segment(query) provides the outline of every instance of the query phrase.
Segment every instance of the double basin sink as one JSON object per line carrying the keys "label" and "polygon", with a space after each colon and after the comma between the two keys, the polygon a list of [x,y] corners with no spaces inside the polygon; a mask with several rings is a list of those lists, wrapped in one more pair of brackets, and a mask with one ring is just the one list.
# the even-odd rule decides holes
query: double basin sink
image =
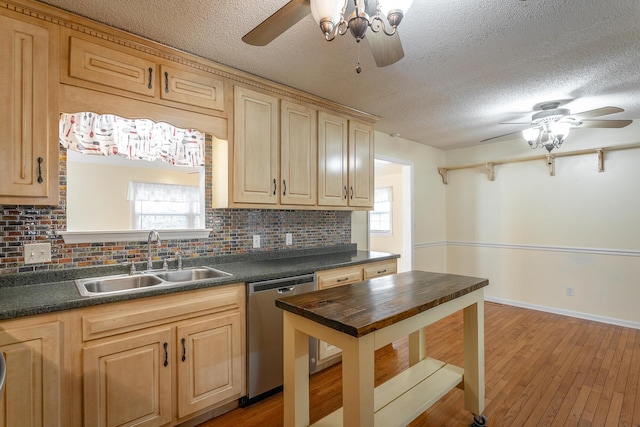
{"label": "double basin sink", "polygon": [[156,287],[164,287],[198,281],[230,277],[232,274],[209,267],[204,267],[187,268],[178,270],[164,271],[151,271],[133,274],[134,275],[118,275],[74,280],[78,289],[82,296],[98,296],[133,292]]}

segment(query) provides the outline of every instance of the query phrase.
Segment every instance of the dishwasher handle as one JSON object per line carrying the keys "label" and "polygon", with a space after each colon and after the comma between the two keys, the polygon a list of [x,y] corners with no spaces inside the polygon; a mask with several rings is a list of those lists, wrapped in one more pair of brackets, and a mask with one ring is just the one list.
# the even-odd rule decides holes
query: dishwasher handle
{"label": "dishwasher handle", "polygon": [[291,286],[287,287],[284,287],[277,289],[277,293],[279,294],[283,294],[288,293],[294,291],[295,287],[296,286]]}

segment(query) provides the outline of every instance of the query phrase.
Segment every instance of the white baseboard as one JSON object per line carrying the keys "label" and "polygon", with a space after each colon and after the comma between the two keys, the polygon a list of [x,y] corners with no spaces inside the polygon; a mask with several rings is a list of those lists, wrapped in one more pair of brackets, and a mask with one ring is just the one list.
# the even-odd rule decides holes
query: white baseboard
{"label": "white baseboard", "polygon": [[485,297],[486,301],[492,302],[540,311],[588,320],[593,321],[610,324],[636,329],[640,329],[640,322],[632,322],[614,318],[594,315],[586,313],[573,311],[538,305],[525,303],[518,301],[511,300],[486,296]]}

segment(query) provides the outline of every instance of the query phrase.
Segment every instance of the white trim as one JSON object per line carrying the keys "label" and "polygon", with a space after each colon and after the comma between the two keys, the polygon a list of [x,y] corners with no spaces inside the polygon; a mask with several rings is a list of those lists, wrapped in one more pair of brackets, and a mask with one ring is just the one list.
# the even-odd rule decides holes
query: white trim
{"label": "white trim", "polygon": [[620,249],[598,248],[569,247],[557,246],[534,245],[512,244],[477,242],[461,241],[446,241],[447,245],[463,246],[482,247],[490,248],[511,249],[539,251],[565,252],[576,253],[583,253],[601,255],[629,256],[638,257],[640,256],[640,250],[628,250]]}
{"label": "white trim", "polygon": [[430,242],[416,243],[414,246],[415,249],[432,247],[439,246],[444,246],[448,244],[448,242],[446,241],[437,241],[435,242]]}
{"label": "white trim", "polygon": [[525,303],[517,301],[493,297],[485,295],[485,301],[493,302],[513,306],[540,311],[567,316],[577,318],[604,323],[631,328],[636,329],[640,329],[640,322],[632,322],[624,320],[574,311],[561,309],[557,308]]}
{"label": "white trim", "polygon": [[[65,243],[95,243],[114,242],[147,241],[150,230],[117,230],[113,231],[60,231],[56,233],[64,238]],[[157,230],[162,240],[195,239],[200,239],[207,238],[213,229],[172,229],[170,230]]]}

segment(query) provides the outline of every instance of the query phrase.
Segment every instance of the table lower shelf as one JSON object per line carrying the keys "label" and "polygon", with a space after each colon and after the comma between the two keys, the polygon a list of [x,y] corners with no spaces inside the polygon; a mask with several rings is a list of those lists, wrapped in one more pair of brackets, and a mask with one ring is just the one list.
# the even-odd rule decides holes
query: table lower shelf
{"label": "table lower shelf", "polygon": [[[405,426],[448,392],[463,381],[463,369],[453,365],[430,358],[426,358],[388,381],[375,388],[374,393],[375,426]],[[312,425],[312,427],[337,427],[343,425],[342,407]]]}

